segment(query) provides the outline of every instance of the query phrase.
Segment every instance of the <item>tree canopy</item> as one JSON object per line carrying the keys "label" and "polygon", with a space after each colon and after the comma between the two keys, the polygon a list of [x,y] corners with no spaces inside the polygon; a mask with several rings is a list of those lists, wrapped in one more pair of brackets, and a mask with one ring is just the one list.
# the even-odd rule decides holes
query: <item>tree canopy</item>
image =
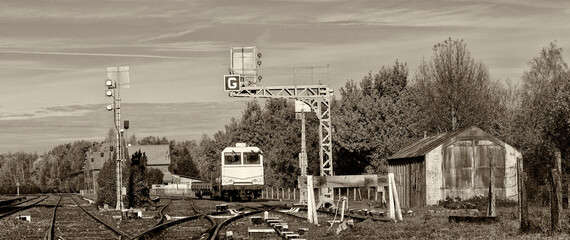
{"label": "tree canopy", "polygon": [[432,134],[455,130],[465,126],[476,125],[486,130],[493,129],[492,123],[498,113],[502,111],[497,90],[503,88],[500,84],[491,80],[487,67],[481,62],[474,59],[463,40],[454,40],[450,38],[440,43],[436,44],[433,49],[434,54],[428,62],[423,58],[416,75],[412,90],[419,110],[418,115],[423,116],[419,128]]}
{"label": "tree canopy", "polygon": [[[525,169],[529,177],[529,196],[537,199],[547,195],[543,187],[554,150],[559,148],[562,152],[564,173],[570,172],[570,71],[563,55],[563,50],[554,42],[541,49],[536,57],[529,57],[528,68],[523,73],[520,85],[512,84],[511,80],[494,80],[485,64],[471,55],[466,42],[450,38],[434,45],[432,56],[423,59],[411,78],[407,63],[397,60],[390,66],[380,66],[378,71],[365,73],[361,80],[348,80],[332,101],[331,112],[334,169],[337,174],[387,173],[387,158],[410,143],[428,135],[435,135],[472,125],[476,125],[513,146],[523,153]],[[296,187],[296,177],[300,174],[298,156],[301,144],[301,122],[296,120],[293,101],[284,99],[250,100],[244,107],[241,117],[230,119],[223,129],[210,136],[205,134],[199,140],[169,141],[166,137],[148,136],[138,140],[133,133],[128,142],[142,144],[169,144],[171,158],[170,172],[203,179],[215,179],[219,175],[220,151],[239,142],[258,147],[263,151],[266,185],[278,187]],[[0,154],[0,192],[14,194],[16,181],[27,186],[21,189],[32,192],[75,192],[84,187],[85,152],[98,151],[107,144],[95,142],[77,141],[72,143],[62,144],[43,154],[21,152]],[[318,119],[314,113],[307,113],[307,146],[309,174],[319,175],[319,158]],[[114,156],[103,165],[98,181],[101,190],[99,203],[115,204],[115,164]],[[146,186],[161,182],[162,172],[146,169]],[[114,142],[115,135],[111,129],[105,142]]]}

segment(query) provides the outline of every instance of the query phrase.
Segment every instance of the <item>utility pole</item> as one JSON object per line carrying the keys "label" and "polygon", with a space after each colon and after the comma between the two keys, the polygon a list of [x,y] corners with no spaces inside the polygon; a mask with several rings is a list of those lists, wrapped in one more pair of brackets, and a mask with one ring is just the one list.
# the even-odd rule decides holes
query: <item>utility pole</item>
{"label": "utility pole", "polygon": [[88,171],[87,167],[88,161],[88,155],[86,150],[84,153],[83,176],[84,174],[84,186],[85,192],[89,193],[89,182],[87,181],[88,177]]}

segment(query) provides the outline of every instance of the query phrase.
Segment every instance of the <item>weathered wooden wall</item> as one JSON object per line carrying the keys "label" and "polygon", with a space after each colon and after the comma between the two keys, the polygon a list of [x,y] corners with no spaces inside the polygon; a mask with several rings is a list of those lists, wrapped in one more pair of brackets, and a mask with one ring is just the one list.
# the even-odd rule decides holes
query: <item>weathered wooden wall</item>
{"label": "weathered wooden wall", "polygon": [[399,199],[402,207],[420,207],[426,205],[426,183],[425,185],[426,175],[425,162],[423,157],[416,158],[404,159],[391,162],[389,168],[389,172],[394,174]]}

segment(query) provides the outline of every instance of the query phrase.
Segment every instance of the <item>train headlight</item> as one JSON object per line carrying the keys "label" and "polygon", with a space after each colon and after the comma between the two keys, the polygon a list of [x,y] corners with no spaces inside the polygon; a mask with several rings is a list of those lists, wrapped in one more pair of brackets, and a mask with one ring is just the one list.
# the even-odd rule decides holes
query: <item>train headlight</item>
{"label": "train headlight", "polygon": [[233,184],[233,179],[229,178],[223,178],[222,182],[226,184]]}
{"label": "train headlight", "polygon": [[263,178],[260,177],[252,179],[252,182],[258,184],[263,182]]}

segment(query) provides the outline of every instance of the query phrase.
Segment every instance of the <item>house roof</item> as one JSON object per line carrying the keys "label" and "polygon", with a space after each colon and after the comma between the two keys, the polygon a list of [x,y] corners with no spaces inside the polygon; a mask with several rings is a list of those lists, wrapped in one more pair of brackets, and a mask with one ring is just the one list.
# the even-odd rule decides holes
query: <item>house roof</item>
{"label": "house roof", "polygon": [[136,145],[129,148],[129,153],[131,154],[139,150],[146,155],[147,159],[147,165],[151,166],[162,165],[170,165],[171,161],[170,156],[169,145]]}
{"label": "house roof", "polygon": [[388,158],[389,160],[418,157],[426,155],[427,153],[455,137],[461,135],[477,137],[481,137],[483,136],[500,143],[503,143],[494,137],[486,133],[478,127],[474,126],[471,126],[434,136],[421,139],[403,148]]}

